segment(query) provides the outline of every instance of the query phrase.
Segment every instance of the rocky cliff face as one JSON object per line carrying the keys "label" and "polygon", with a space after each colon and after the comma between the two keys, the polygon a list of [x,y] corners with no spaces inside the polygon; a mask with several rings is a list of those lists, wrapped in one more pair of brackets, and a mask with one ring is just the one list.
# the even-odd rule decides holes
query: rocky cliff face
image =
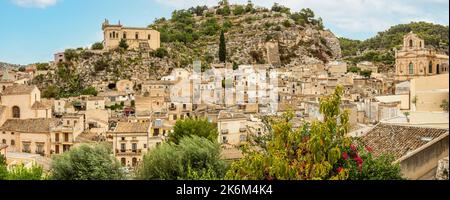
{"label": "rocky cliff face", "polygon": [[[327,62],[341,57],[341,50],[339,41],[330,30],[321,30],[316,26],[311,24],[299,25],[285,13],[280,13],[269,11],[261,11],[254,13],[250,13],[238,16],[229,16],[225,17],[221,16],[205,17],[207,16],[196,17],[196,23],[199,27],[207,21],[213,18],[217,20],[217,24],[229,23],[230,27],[225,34],[226,38],[228,61],[233,63],[242,64],[274,64],[280,67],[291,67],[300,64],[305,64],[313,62]],[[191,63],[192,60],[199,59],[203,59],[203,62],[218,62],[218,56],[219,34],[211,35],[204,35],[190,44],[182,45],[176,42],[163,43],[163,46],[167,47],[175,63]],[[155,27],[168,26],[176,26],[170,20],[151,25]],[[278,48],[268,48],[269,44],[277,44]],[[279,56],[278,60],[273,56]],[[209,57],[212,61],[207,61]]]}

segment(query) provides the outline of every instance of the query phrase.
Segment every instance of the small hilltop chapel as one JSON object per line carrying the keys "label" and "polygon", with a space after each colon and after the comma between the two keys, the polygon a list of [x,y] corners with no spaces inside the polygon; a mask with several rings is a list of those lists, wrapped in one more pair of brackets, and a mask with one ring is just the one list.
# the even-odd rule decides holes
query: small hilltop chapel
{"label": "small hilltop chapel", "polygon": [[449,59],[448,55],[442,54],[431,48],[426,47],[425,41],[412,32],[410,32],[404,36],[402,49],[397,51],[395,56],[396,60],[395,67],[396,65],[396,81],[402,81],[409,80],[415,78],[425,76],[431,76],[435,75],[448,73],[449,67]]}
{"label": "small hilltop chapel", "polygon": [[148,28],[126,27],[121,25],[119,20],[119,24],[109,24],[109,21],[105,19],[105,21],[102,25],[102,27],[104,38],[103,43],[105,50],[109,50],[114,49],[118,47],[121,40],[124,39],[127,43],[130,49],[157,50],[160,46],[160,34],[158,31]]}

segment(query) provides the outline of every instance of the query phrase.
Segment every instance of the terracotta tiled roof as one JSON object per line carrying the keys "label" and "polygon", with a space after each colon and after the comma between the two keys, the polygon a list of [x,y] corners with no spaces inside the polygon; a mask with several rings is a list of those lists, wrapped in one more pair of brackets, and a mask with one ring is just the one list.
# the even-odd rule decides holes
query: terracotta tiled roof
{"label": "terracotta tiled roof", "polygon": [[72,102],[66,102],[64,106],[64,108],[73,108],[74,106]]}
{"label": "terracotta tiled roof", "polygon": [[89,101],[94,101],[103,100],[106,98],[103,96],[93,96],[88,98]]}
{"label": "terracotta tiled roof", "polygon": [[147,132],[149,127],[150,127],[150,122],[141,123],[137,122],[118,122],[114,132],[129,133],[140,133]]}
{"label": "terracotta tiled roof", "polygon": [[218,119],[234,119],[243,118],[247,118],[246,115],[245,115],[241,113],[234,113],[226,111],[221,111],[219,114]]}
{"label": "terracotta tiled roof", "polygon": [[6,88],[5,89],[2,93],[2,95],[15,95],[28,94],[32,92],[32,90],[36,88],[36,86],[31,86],[19,84],[17,84]]}
{"label": "terracotta tiled roof", "polygon": [[52,106],[50,101],[37,101],[32,105],[32,109],[36,110],[45,109],[51,109],[52,107]]}
{"label": "terracotta tiled roof", "polygon": [[52,127],[56,127],[58,123],[58,119],[46,118],[40,118],[38,119],[10,119],[5,122],[0,128],[0,131],[13,131],[17,132],[34,133],[46,133],[50,132]]}
{"label": "terracotta tiled roof", "polygon": [[396,160],[406,155],[408,152],[413,151],[433,140],[444,134],[448,133],[448,129],[442,129],[421,127],[407,126],[394,125],[386,124],[379,124],[366,134],[362,138],[365,144],[373,149],[374,156],[378,156],[382,154],[392,154]]}

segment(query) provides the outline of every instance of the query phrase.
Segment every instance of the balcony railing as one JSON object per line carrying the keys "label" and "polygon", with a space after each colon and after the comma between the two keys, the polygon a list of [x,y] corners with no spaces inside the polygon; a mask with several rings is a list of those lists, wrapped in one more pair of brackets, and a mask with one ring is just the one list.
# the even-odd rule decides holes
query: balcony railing
{"label": "balcony railing", "polygon": [[140,155],[142,152],[142,150],[140,149],[131,150],[131,149],[126,150],[122,150],[116,149],[116,154],[119,156],[135,155]]}
{"label": "balcony railing", "polygon": [[41,156],[45,156],[45,151],[40,151],[36,150],[35,153],[41,155]]}
{"label": "balcony railing", "polygon": [[31,153],[31,150],[29,149],[23,149],[22,152],[25,153]]}
{"label": "balcony railing", "polygon": [[229,130],[228,132],[228,129],[222,129],[221,132],[223,134],[228,134]]}
{"label": "balcony railing", "polygon": [[246,132],[247,130],[247,128],[243,127],[238,130],[241,132]]}
{"label": "balcony railing", "polygon": [[176,110],[176,106],[171,106],[170,105],[169,110]]}

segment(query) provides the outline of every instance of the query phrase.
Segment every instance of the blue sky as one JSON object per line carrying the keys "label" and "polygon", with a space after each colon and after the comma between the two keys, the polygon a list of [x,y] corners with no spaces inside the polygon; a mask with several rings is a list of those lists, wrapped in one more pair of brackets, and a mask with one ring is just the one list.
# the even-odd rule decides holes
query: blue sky
{"label": "blue sky", "polygon": [[[0,57],[0,61],[17,64],[27,64],[37,62],[51,61],[53,53],[69,48],[85,47],[102,40],[101,24],[106,17],[112,22],[120,21],[127,26],[145,26],[149,24],[156,18],[163,17],[167,18],[174,9],[188,8],[194,5],[215,5],[217,0],[0,0]],[[449,0],[252,0],[257,5],[269,7],[275,2],[285,5],[296,11],[306,7],[312,8],[317,15],[322,17],[326,27],[332,30],[336,35],[356,39],[364,39],[374,36],[377,32],[382,31],[393,25],[413,21],[425,21],[447,25],[449,21]],[[230,0],[231,3],[246,3],[248,0]]]}

